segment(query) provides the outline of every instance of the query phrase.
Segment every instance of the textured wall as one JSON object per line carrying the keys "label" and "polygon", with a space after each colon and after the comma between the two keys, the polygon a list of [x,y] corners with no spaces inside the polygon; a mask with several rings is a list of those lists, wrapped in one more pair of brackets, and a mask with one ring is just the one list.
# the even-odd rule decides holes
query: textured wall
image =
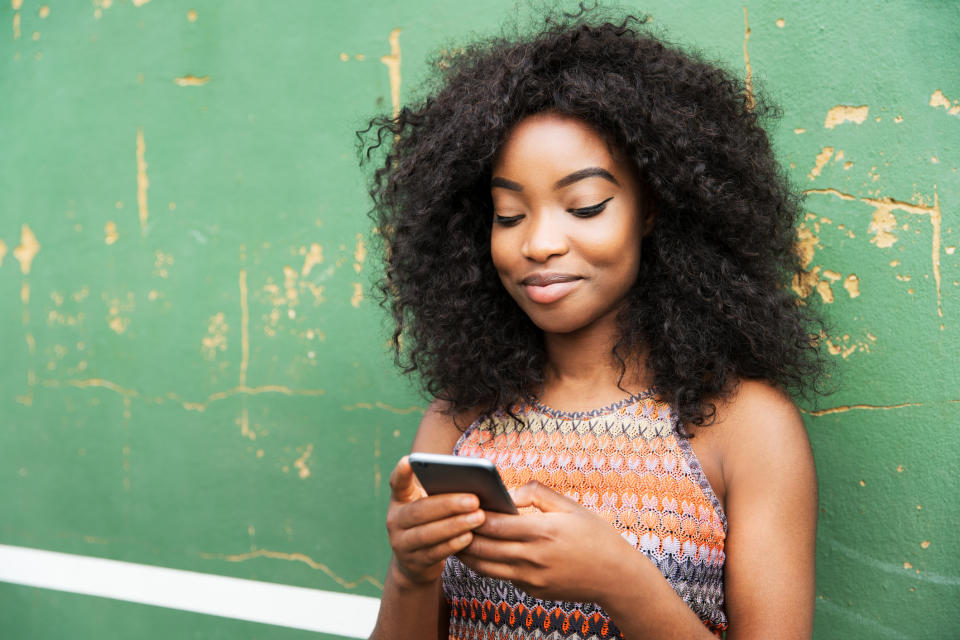
{"label": "textured wall", "polygon": [[[406,451],[425,403],[394,371],[384,350],[385,324],[367,289],[378,263],[370,254],[364,178],[357,166],[352,132],[373,112],[390,111],[424,77],[427,52],[455,46],[474,32],[487,33],[515,10],[507,0],[339,3],[106,0],[75,2],[4,0],[0,10],[0,330],[4,343],[0,373],[0,543],[377,597],[389,552],[382,525],[391,465]],[[774,135],[779,155],[807,199],[799,237],[809,273],[794,286],[801,297],[825,309],[832,324],[828,344],[842,382],[838,394],[804,409],[818,464],[821,494],[816,637],[953,638],[960,609],[960,543],[956,537],[960,408],[960,252],[960,174],[960,4],[944,2],[719,2],[656,0],[641,7],[672,40],[697,48],[772,95],[785,109]],[[0,635],[7,637],[299,637],[307,632],[0,583]]]}

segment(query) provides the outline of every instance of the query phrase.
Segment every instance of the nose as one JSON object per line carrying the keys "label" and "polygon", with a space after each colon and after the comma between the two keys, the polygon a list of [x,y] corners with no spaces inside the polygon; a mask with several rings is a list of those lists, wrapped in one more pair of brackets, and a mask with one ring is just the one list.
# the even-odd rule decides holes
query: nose
{"label": "nose", "polygon": [[531,214],[525,230],[526,232],[521,249],[524,257],[535,262],[546,262],[549,258],[565,254],[569,248],[565,231],[562,224],[552,216],[545,212]]}

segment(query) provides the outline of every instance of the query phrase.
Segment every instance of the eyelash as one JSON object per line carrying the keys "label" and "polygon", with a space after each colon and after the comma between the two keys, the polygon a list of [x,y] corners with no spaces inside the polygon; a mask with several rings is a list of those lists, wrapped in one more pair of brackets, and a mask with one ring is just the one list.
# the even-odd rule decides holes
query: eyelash
{"label": "eyelash", "polygon": [[[612,196],[596,204],[586,207],[574,209],[567,209],[568,212],[580,218],[589,218],[599,214],[605,209],[607,204],[614,198]],[[518,223],[524,217],[523,215],[511,216],[501,216],[495,213],[494,221],[503,226],[512,226]]]}

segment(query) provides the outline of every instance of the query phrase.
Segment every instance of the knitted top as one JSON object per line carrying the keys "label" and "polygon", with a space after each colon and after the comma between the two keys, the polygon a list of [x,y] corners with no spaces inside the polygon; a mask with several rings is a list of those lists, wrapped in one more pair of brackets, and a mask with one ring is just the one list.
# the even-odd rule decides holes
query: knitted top
{"label": "knitted top", "polygon": [[[675,591],[718,637],[727,626],[723,594],[724,548],[727,527],[725,515],[689,443],[677,434],[669,405],[649,391],[600,410],[573,413],[554,410],[538,403],[514,406],[514,412],[523,424],[519,424],[504,411],[496,412],[488,422],[478,420],[463,433],[454,450],[455,455],[486,458],[495,463],[508,490],[534,479],[599,514],[658,567]],[[586,640],[624,637],[613,622],[598,604],[544,600],[532,597],[508,581],[483,576],[466,567],[456,556],[447,558],[442,577],[443,590],[450,607],[449,640],[510,639]]]}

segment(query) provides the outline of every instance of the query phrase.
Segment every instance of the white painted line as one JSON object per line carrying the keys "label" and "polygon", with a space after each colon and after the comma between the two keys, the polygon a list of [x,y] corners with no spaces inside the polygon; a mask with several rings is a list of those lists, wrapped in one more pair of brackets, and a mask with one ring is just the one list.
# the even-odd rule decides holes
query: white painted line
{"label": "white painted line", "polygon": [[365,639],[373,630],[380,602],[375,598],[126,562],[0,544],[0,581],[164,607],[256,622]]}

